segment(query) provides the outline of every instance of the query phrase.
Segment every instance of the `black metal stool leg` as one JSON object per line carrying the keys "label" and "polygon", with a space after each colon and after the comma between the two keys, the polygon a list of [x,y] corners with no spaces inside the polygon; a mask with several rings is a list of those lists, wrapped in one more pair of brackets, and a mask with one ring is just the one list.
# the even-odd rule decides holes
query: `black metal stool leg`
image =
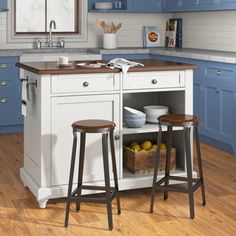
{"label": "black metal stool leg", "polygon": [[154,172],[153,179],[153,183],[151,195],[150,212],[151,213],[153,212],[154,204],[155,195],[156,185],[158,170],[160,158],[160,148],[162,136],[162,127],[159,123],[159,129],[157,143],[157,157],[155,161]]}
{"label": "black metal stool leg", "polygon": [[112,160],[113,171],[115,187],[117,204],[117,209],[119,215],[121,213],[120,200],[119,192],[118,181],[117,173],[116,160],[115,155],[114,140],[113,129],[110,133],[110,144]]}
{"label": "black metal stool leg", "polygon": [[79,164],[79,168],[78,179],[77,188],[78,188],[77,192],[77,196],[78,198],[76,204],[76,211],[78,212],[80,210],[81,196],[82,187],[83,177],[84,160],[85,151],[85,147],[86,133],[82,132],[81,131],[80,140],[80,147]]}
{"label": "black metal stool leg", "polygon": [[70,169],[69,184],[68,188],[67,203],[66,208],[65,223],[65,227],[68,227],[69,215],[71,199],[72,188],[73,182],[74,169],[76,153],[77,141],[77,135],[75,131],[73,131],[73,137],[74,135],[73,142],[72,152],[71,163]]}
{"label": "black metal stool leg", "polygon": [[198,131],[198,127],[197,126],[194,128],[195,138],[197,154],[198,164],[199,172],[199,176],[202,183],[201,185],[202,199],[202,205],[205,206],[206,204],[205,191],[203,175],[202,165],[201,156],[200,146],[199,139]]}
{"label": "black metal stool leg", "polygon": [[[172,126],[168,126],[167,129],[168,129],[168,133],[167,136],[168,134],[167,147],[166,159],[165,174],[165,178],[166,178],[165,182],[165,186],[168,187],[169,183],[170,170],[171,156],[172,139],[173,132],[172,131]],[[167,200],[168,198],[168,191],[164,191],[164,200]]]}
{"label": "black metal stool leg", "polygon": [[194,217],[194,195],[192,177],[192,166],[191,155],[190,138],[190,128],[184,128],[185,139],[186,157],[187,170],[188,188],[189,198],[190,214],[190,218],[193,219]]}
{"label": "black metal stool leg", "polygon": [[102,142],[103,158],[104,168],[105,184],[106,192],[107,208],[108,218],[109,230],[112,230],[113,228],[112,215],[111,198],[110,183],[109,170],[108,153],[108,133],[103,133],[102,136]]}

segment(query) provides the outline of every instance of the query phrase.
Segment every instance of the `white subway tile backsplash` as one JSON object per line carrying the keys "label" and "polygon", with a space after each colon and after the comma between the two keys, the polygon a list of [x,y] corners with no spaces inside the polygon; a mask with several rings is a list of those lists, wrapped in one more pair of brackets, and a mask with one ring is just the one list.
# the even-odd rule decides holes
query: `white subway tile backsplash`
{"label": "white subway tile backsplash", "polygon": [[207,12],[181,13],[173,14],[174,17],[179,17],[183,19],[183,47],[196,48],[218,50],[231,51],[236,52],[236,11],[220,11],[218,12]]}

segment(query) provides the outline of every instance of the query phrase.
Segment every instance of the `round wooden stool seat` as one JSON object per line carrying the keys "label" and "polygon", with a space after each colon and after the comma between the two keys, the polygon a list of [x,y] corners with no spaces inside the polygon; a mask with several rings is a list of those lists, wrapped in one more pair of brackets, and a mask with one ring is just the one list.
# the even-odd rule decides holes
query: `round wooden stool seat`
{"label": "round wooden stool seat", "polygon": [[107,131],[111,130],[115,128],[116,124],[111,121],[105,120],[94,119],[91,119],[87,120],[83,120],[77,121],[72,124],[72,128],[75,130],[76,130],[89,133],[100,132]]}
{"label": "round wooden stool seat", "polygon": [[190,126],[194,126],[199,124],[199,120],[197,116],[190,115],[184,114],[170,114],[168,115],[164,115],[159,117],[158,119],[160,123],[164,125],[179,126],[183,126],[185,127]]}

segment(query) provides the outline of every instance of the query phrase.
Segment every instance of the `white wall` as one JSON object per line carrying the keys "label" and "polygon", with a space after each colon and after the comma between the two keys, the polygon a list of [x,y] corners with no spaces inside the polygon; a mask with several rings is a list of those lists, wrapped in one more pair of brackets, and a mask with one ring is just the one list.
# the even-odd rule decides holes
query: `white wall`
{"label": "white wall", "polygon": [[212,12],[190,13],[183,13],[173,14],[174,17],[179,17],[183,19],[183,47],[209,49],[231,51],[236,52],[236,11],[222,11],[220,12]]}
{"label": "white wall", "polygon": [[[118,47],[143,47],[142,34],[142,25],[153,26],[159,26],[162,33],[162,45],[164,45],[165,26],[167,19],[171,17],[171,14],[157,14],[129,13],[119,13],[115,14],[109,13],[88,13],[88,42],[82,43],[75,43],[71,44],[66,42],[66,47],[76,47],[80,48],[97,47],[102,47],[102,30],[96,27],[96,19],[103,20],[109,22],[113,21],[116,24],[120,22],[124,24],[118,32],[117,39],[118,43]],[[7,13],[0,13],[0,48],[31,48],[33,44],[22,44],[10,43],[6,42],[7,18]]]}

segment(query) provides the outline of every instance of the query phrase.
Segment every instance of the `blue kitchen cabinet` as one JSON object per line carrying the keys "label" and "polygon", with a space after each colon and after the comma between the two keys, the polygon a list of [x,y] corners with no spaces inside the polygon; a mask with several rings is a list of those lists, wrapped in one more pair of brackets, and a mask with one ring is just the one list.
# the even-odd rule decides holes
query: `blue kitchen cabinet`
{"label": "blue kitchen cabinet", "polygon": [[229,151],[236,155],[236,65],[234,64],[206,61],[191,59],[168,56],[156,55],[151,57],[158,59],[186,63],[198,64],[199,68],[193,72],[193,113],[200,118],[200,122],[199,131],[201,140],[212,145]]}
{"label": "blue kitchen cabinet", "polygon": [[0,115],[0,133],[18,132],[22,132],[23,128],[23,119],[21,113],[21,83],[19,79],[19,69],[14,65],[19,61],[18,57],[0,57]]}
{"label": "blue kitchen cabinet", "polygon": [[150,54],[103,54],[102,56],[102,60],[108,61],[113,59],[116,58],[124,58],[129,60],[142,59],[150,59],[151,55],[150,57]]}
{"label": "blue kitchen cabinet", "polygon": [[218,9],[223,10],[232,10],[236,9],[236,0],[218,0]]}
{"label": "blue kitchen cabinet", "polygon": [[144,0],[146,1],[140,0],[127,0],[127,11],[130,12],[162,12],[162,0]]}
{"label": "blue kitchen cabinet", "polygon": [[8,11],[7,4],[7,0],[1,0],[0,3],[0,12],[7,11]]}
{"label": "blue kitchen cabinet", "polygon": [[201,84],[194,81],[193,86],[193,114],[199,117],[200,121],[199,128],[199,132],[201,133],[203,127],[204,129],[205,125],[205,91],[205,87]]}
{"label": "blue kitchen cabinet", "polygon": [[165,12],[176,12],[181,11],[182,4],[181,0],[163,0],[162,11]]}

